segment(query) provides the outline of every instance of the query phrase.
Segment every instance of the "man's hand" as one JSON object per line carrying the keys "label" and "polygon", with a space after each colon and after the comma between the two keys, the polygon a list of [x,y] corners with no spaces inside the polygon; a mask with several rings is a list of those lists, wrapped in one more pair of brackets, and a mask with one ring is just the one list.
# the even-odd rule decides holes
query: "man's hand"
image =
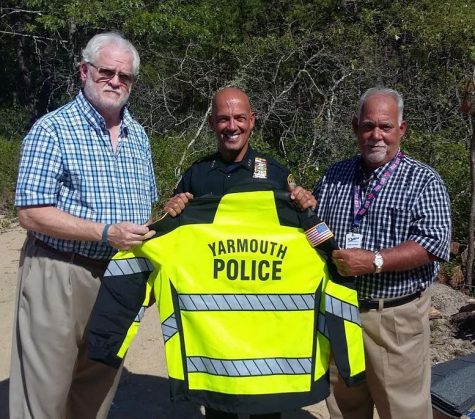
{"label": "man's hand", "polygon": [[374,253],[368,250],[354,248],[352,249],[348,249],[334,250],[332,253],[332,259],[337,268],[339,274],[343,276],[358,276],[374,272],[375,268],[373,264],[374,257]]}
{"label": "man's hand", "polygon": [[111,225],[108,231],[108,241],[111,246],[117,249],[127,250],[139,244],[143,241],[155,236],[155,231],[150,229],[145,225],[141,225],[125,222]]}
{"label": "man's hand", "polygon": [[180,193],[174,196],[165,204],[164,209],[170,216],[175,217],[181,213],[187,205],[189,201],[193,199],[193,195],[188,192],[183,192],[185,193]]}
{"label": "man's hand", "polygon": [[294,201],[301,211],[303,211],[309,208],[315,210],[317,203],[316,199],[311,192],[305,189],[300,186],[295,186],[295,184],[290,184],[288,189],[290,193],[290,198]]}
{"label": "man's hand", "polygon": [[[431,263],[438,259],[415,241],[409,240],[395,247],[382,249],[380,251],[384,261],[383,268],[383,272],[401,272],[410,270]],[[352,249],[336,250],[332,252],[332,259],[335,264],[340,275],[347,276],[358,276],[375,272],[374,259],[374,252],[357,248]]]}

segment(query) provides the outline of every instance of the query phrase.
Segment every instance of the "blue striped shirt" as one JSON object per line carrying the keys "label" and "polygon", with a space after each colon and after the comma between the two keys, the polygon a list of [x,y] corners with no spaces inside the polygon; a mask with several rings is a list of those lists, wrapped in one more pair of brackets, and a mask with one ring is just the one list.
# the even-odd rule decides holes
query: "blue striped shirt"
{"label": "blue striped shirt", "polygon": [[[19,207],[30,206],[53,206],[74,216],[100,223],[115,223],[127,221],[139,224],[145,223],[150,217],[152,203],[158,199],[149,142],[143,127],[133,119],[126,108],[123,113],[118,143],[115,153],[112,147],[110,137],[103,118],[80,92],[74,100],[38,120],[23,140],[16,193],[15,205]],[[99,242],[90,242],[56,239],[43,234],[34,232],[34,236],[58,250],[68,252],[73,252],[96,259],[109,259],[115,252],[113,248]]]}
{"label": "blue striped shirt", "polygon": [[[440,260],[449,260],[451,231],[450,202],[444,183],[436,171],[424,164],[406,155],[372,204],[366,216],[362,219],[359,231],[362,235],[362,248],[372,251],[394,247],[406,241],[415,241]],[[335,234],[339,246],[344,249],[346,234],[351,231],[354,218],[354,193],[356,179],[362,179],[360,155],[351,159],[339,162],[330,167],[321,181],[317,183],[314,193],[318,202],[317,213],[329,226]],[[434,280],[440,264],[436,261],[415,269],[399,272],[385,272],[378,274],[367,274],[358,278],[357,284],[360,297],[369,298],[388,298],[411,294],[428,287]],[[369,184],[363,193],[370,191],[377,183],[379,178],[389,163],[376,169]],[[364,202],[365,195],[359,201]]]}

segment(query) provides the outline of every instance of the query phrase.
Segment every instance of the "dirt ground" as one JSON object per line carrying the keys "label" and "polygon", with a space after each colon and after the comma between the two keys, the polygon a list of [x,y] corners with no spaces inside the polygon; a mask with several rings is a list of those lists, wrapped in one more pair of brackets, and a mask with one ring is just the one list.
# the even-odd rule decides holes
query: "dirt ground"
{"label": "dirt ground", "polygon": [[[150,308],[146,314],[137,337],[133,343],[126,358],[125,368],[118,391],[109,415],[109,419],[199,419],[204,417],[199,407],[191,403],[182,403],[174,404],[169,401],[167,377],[163,354],[163,345],[158,317],[155,308]],[[0,342],[0,419],[8,419],[8,384],[12,329],[18,261],[21,247],[25,237],[25,231],[18,226],[14,226],[0,234],[0,247],[2,254],[0,261],[0,334],[3,338]],[[434,284],[433,289],[433,307],[439,311],[439,317],[431,321],[432,337],[431,357],[434,364],[471,353],[475,351],[475,338],[470,331],[464,335],[454,328],[452,318],[468,301],[468,297],[442,284]],[[301,410],[286,413],[283,419],[330,419],[324,401]]]}

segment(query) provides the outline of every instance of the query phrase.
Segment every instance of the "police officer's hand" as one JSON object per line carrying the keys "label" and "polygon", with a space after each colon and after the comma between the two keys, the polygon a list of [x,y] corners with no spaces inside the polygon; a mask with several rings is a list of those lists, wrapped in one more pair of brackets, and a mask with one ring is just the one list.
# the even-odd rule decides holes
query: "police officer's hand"
{"label": "police officer's hand", "polygon": [[139,244],[143,241],[150,238],[155,234],[155,230],[151,230],[145,225],[140,225],[127,222],[110,225],[108,232],[108,243],[116,249],[127,250]]}
{"label": "police officer's hand", "polygon": [[305,189],[300,186],[294,186],[293,184],[289,184],[290,197],[302,211],[306,210],[308,208],[315,210],[317,203],[316,199],[311,192]]}
{"label": "police officer's hand", "polygon": [[185,193],[180,193],[174,196],[165,204],[164,209],[170,216],[174,217],[180,214],[187,205],[189,201],[193,199],[193,195],[188,192],[183,192]]}

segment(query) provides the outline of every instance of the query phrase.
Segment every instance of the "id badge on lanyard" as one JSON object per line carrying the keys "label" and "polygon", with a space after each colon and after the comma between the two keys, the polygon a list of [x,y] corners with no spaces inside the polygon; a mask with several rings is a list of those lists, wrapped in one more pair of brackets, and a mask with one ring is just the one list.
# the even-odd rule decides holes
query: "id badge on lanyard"
{"label": "id badge on lanyard", "polygon": [[362,234],[353,232],[350,232],[346,234],[345,241],[345,248],[348,249],[357,248],[361,248],[362,246]]}

